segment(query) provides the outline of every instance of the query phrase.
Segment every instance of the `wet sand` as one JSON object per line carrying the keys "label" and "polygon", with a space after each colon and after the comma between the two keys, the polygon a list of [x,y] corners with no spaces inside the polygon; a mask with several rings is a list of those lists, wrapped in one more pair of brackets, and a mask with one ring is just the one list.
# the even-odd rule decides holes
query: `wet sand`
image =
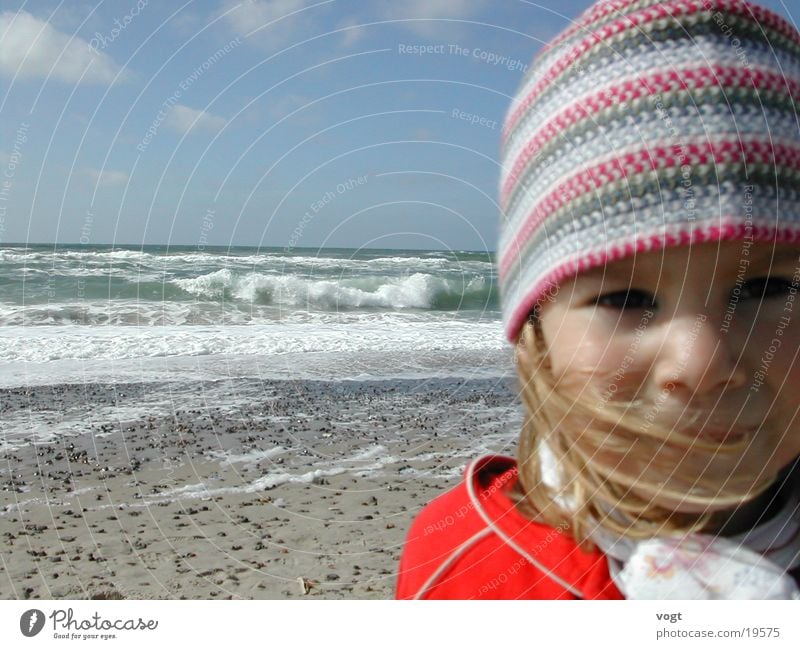
{"label": "wet sand", "polygon": [[512,455],[521,416],[510,380],[407,380],[352,382],[262,381],[241,379],[229,382],[46,386],[0,390],[0,418],[5,423],[0,444],[0,598],[250,599],[255,598],[391,599],[402,543],[413,516],[436,495],[457,483],[468,460],[490,451]]}

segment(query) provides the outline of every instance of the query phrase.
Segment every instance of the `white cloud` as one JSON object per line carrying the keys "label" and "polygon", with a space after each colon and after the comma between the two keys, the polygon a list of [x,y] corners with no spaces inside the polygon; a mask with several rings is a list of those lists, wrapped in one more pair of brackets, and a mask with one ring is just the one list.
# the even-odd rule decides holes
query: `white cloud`
{"label": "white cloud", "polygon": [[311,3],[306,0],[250,0],[246,2],[240,2],[240,0],[225,0],[228,8],[238,6],[236,10],[229,14],[228,18],[234,25],[243,31],[252,29],[274,21],[278,21],[282,18],[287,19],[292,14],[301,10]]}
{"label": "white cloud", "polygon": [[61,2],[54,8],[43,6],[41,13],[48,13],[48,20],[51,25],[58,28],[62,31],[68,31],[79,29],[87,30],[96,28],[100,29],[103,25],[104,21],[100,16],[95,3],[78,0],[71,0],[70,4]]}
{"label": "white cloud", "polygon": [[470,18],[479,13],[487,6],[486,0],[406,0],[402,2],[393,1],[386,4],[383,13],[384,19],[395,20],[407,20],[398,24],[398,25],[422,35],[429,36],[439,34],[448,27],[447,23],[436,19],[462,20]]}
{"label": "white cloud", "polygon": [[242,2],[241,0],[224,0],[222,10],[227,11],[226,20],[236,32],[245,35],[262,26],[278,21],[281,21],[273,27],[269,27],[269,33],[265,32],[265,37],[273,46],[276,40],[284,41],[288,39],[296,21],[296,16],[290,15],[301,10],[307,5],[311,3],[306,0],[250,0]]}
{"label": "white cloud", "polygon": [[58,31],[47,22],[43,21],[24,11],[16,13],[8,11],[0,14],[0,75],[13,78],[43,78],[48,76],[66,82],[77,82],[82,79],[82,83],[112,83],[120,68],[107,54],[93,50],[87,41]]}
{"label": "white cloud", "polygon": [[349,18],[339,24],[338,28],[346,30],[342,32],[342,47],[349,47],[361,40],[364,36],[366,31],[364,27],[359,25],[359,21],[353,18]]}
{"label": "white cloud", "polygon": [[126,172],[122,171],[106,170],[99,170],[91,168],[84,168],[80,173],[86,177],[90,178],[94,183],[100,186],[108,186],[123,185],[128,182],[129,176]]}
{"label": "white cloud", "polygon": [[479,11],[483,2],[474,0],[406,0],[402,3],[394,2],[390,3],[390,11],[404,14],[408,17],[425,18],[457,18],[467,16]]}
{"label": "white cloud", "polygon": [[[315,0],[221,0],[220,13],[225,13],[225,19],[232,30],[242,37],[252,33],[249,44],[269,50],[274,50],[327,32],[338,18],[342,18],[333,29],[352,28],[339,33],[339,47],[348,48],[363,38],[366,30],[358,25],[368,20],[361,20],[353,16],[343,16],[344,10],[338,7],[340,3],[325,4]],[[364,3],[368,7],[372,6]]]}
{"label": "white cloud", "polygon": [[[268,112],[271,118],[277,121],[296,110],[308,104],[312,101],[310,98],[300,95],[290,93],[270,100],[268,104]],[[302,114],[302,110],[297,114]]]}
{"label": "white cloud", "polygon": [[170,21],[171,27],[182,37],[190,37],[197,33],[203,25],[204,17],[198,12],[194,12],[184,9]]}
{"label": "white cloud", "polygon": [[186,133],[192,130],[200,129],[211,131],[219,131],[227,124],[227,120],[219,116],[200,110],[196,110],[183,105],[177,104],[170,110],[165,121],[167,126],[181,133]]}

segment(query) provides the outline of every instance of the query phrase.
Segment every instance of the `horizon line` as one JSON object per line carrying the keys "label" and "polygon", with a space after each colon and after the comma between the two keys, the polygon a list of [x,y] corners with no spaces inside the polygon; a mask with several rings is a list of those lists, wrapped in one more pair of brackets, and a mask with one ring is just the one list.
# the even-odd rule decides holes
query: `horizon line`
{"label": "horizon line", "polygon": [[[0,250],[5,246],[65,246],[88,247],[96,246],[123,247],[139,247],[154,246],[195,247],[199,253],[209,248],[227,248],[286,249],[286,246],[267,246],[240,244],[205,244],[199,245],[195,243],[117,243],[95,242],[88,243],[74,242],[54,242],[50,241],[34,242],[0,242]],[[458,252],[481,253],[495,253],[495,250],[454,249],[420,248],[372,248],[368,247],[358,248],[343,246],[292,246],[287,252],[295,250],[392,250],[415,251]]]}

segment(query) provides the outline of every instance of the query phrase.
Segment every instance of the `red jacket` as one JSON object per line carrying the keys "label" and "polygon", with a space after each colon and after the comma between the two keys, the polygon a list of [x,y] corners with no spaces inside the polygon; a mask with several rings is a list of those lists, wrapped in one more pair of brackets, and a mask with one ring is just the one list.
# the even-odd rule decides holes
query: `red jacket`
{"label": "red jacket", "polygon": [[432,501],[415,518],[408,533],[400,562],[396,593],[396,599],[611,599],[624,599],[609,575],[606,557],[599,549],[589,553],[580,550],[574,540],[560,529],[528,520],[519,513],[508,495],[517,480],[517,468],[514,458],[499,456],[484,456],[473,461],[466,468],[464,481]]}

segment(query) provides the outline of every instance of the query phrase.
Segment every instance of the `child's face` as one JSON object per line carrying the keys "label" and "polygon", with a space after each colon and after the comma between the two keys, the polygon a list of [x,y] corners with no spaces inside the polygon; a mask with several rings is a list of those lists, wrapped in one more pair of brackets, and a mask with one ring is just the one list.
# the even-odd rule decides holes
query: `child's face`
{"label": "child's face", "polygon": [[[553,375],[568,390],[592,387],[605,401],[642,399],[647,420],[716,441],[725,433],[735,438],[737,431],[761,429],[741,457],[703,455],[701,465],[698,458],[677,456],[674,475],[664,477],[673,486],[691,487],[692,480],[676,476],[703,476],[724,483],[729,477],[750,469],[772,475],[800,454],[800,418],[794,418],[800,404],[800,293],[800,285],[800,245],[728,242],[698,244],[645,253],[592,270],[562,283],[553,300],[543,304],[540,313],[543,334]],[[687,406],[704,413],[692,431],[684,429]],[[663,501],[676,510],[692,511],[679,503]]]}

